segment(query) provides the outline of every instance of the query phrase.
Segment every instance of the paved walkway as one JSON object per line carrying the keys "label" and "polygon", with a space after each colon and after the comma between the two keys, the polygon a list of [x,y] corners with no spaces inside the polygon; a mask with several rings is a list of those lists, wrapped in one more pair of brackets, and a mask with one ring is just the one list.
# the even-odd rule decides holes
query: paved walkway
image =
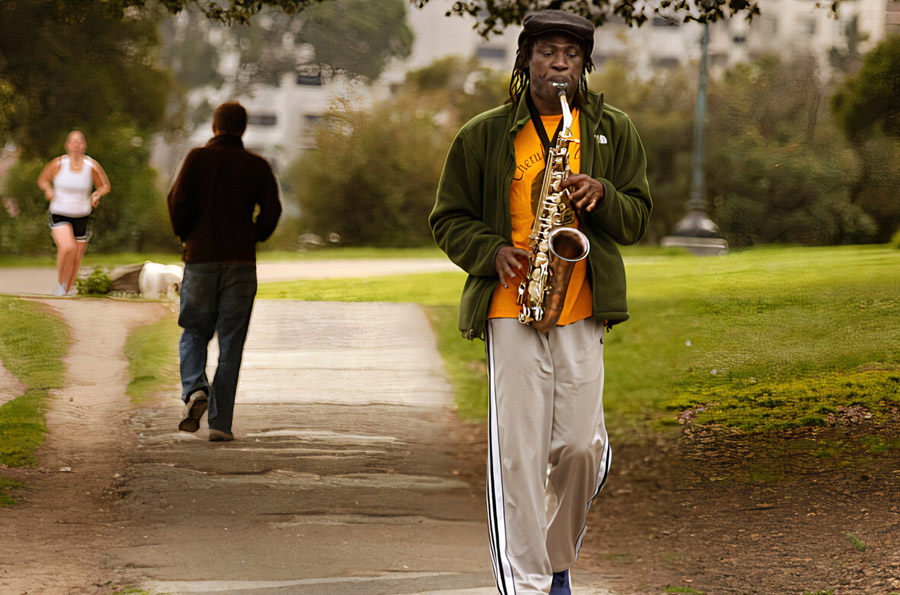
{"label": "paved walkway", "polygon": [[135,582],[158,593],[411,593],[481,588],[491,592],[492,579],[484,530],[482,496],[454,475],[455,442],[450,428],[456,421],[450,409],[452,398],[428,323],[419,307],[409,304],[353,304],[257,301],[240,379],[233,444],[207,443],[205,426],[195,435],[175,431],[181,403],[173,397],[169,406],[142,411],[135,421],[141,434],[138,449],[119,489],[123,517],[132,519],[125,530],[140,538],[116,553],[117,566],[133,569]]}

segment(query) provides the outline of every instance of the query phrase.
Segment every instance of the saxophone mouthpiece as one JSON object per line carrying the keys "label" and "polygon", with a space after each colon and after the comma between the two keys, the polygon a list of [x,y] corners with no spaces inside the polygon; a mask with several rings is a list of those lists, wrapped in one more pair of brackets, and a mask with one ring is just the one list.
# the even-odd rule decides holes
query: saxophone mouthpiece
{"label": "saxophone mouthpiece", "polygon": [[568,83],[564,82],[553,82],[552,85],[557,88],[558,94],[558,95],[562,95],[566,94],[568,85]]}

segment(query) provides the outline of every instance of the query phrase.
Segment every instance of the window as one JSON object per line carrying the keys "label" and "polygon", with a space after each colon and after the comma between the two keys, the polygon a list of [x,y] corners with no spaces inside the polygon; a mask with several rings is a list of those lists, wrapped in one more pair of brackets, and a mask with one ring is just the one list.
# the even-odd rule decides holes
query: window
{"label": "window", "polygon": [[679,66],[679,60],[677,57],[669,56],[659,56],[652,58],[651,62],[653,67],[658,68],[674,68]]}
{"label": "window", "polygon": [[297,85],[322,86],[323,83],[321,73],[318,72],[313,74],[309,74],[300,72],[297,76]]}
{"label": "window", "polygon": [[652,26],[657,27],[679,27],[680,23],[676,20],[674,18],[660,15],[654,15],[651,20]]}
{"label": "window", "polygon": [[811,37],[815,35],[817,30],[817,23],[815,19],[810,18],[806,18],[798,21],[798,29],[800,33],[805,35]]}
{"label": "window", "polygon": [[504,60],[507,54],[506,49],[502,47],[490,46],[482,46],[476,49],[476,57],[480,59],[495,60]]}
{"label": "window", "polygon": [[248,126],[275,126],[277,123],[277,116],[274,114],[259,114],[255,115],[248,115],[247,122]]}

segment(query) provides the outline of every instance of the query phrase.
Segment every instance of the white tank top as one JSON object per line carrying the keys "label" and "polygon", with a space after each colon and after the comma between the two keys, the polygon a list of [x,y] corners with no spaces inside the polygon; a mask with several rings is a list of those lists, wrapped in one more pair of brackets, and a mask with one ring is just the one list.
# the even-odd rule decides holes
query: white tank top
{"label": "white tank top", "polygon": [[69,156],[61,156],[60,161],[60,169],[53,179],[54,197],[50,204],[50,213],[72,217],[83,217],[91,214],[92,210],[91,201],[91,195],[94,183],[92,175],[93,163],[87,155],[83,159],[83,166],[79,172],[71,171]]}

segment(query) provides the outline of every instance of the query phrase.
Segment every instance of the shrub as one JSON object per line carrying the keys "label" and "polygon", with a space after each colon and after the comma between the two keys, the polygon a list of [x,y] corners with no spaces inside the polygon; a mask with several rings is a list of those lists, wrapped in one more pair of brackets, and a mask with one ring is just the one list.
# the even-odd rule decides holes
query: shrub
{"label": "shrub", "polygon": [[95,267],[92,273],[84,279],[80,278],[76,279],[76,287],[79,294],[84,295],[105,295],[109,293],[112,287],[112,279],[105,273],[101,267]]}

